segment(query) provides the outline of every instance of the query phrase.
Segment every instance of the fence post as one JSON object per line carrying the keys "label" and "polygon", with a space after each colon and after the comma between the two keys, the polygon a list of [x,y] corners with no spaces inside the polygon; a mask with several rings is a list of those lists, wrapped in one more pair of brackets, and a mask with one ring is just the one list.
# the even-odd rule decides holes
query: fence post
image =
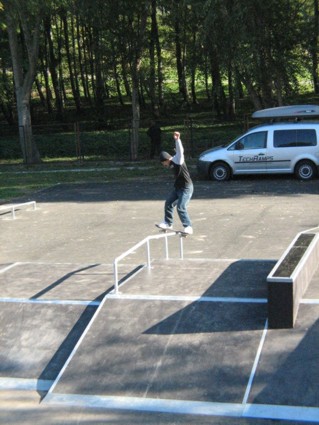
{"label": "fence post", "polygon": [[82,155],[82,150],[80,134],[80,130],[79,123],[77,122],[75,123],[74,124],[75,139],[76,151],[76,155],[78,161],[79,159],[80,163],[84,158],[83,153]]}
{"label": "fence post", "polygon": [[184,121],[184,125],[186,132],[186,140],[188,143],[188,145],[190,153],[190,157],[193,158],[194,156],[194,150],[193,131],[193,126],[192,119],[191,117],[187,117]]}

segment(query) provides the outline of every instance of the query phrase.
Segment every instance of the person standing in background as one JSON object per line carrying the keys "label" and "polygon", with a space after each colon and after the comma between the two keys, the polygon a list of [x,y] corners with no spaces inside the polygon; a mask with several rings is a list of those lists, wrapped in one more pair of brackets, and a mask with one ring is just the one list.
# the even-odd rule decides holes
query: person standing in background
{"label": "person standing in background", "polygon": [[154,159],[155,154],[159,155],[162,149],[161,146],[161,129],[158,124],[157,122],[153,121],[150,127],[147,131],[147,135],[149,136],[151,142],[150,153],[150,159]]}

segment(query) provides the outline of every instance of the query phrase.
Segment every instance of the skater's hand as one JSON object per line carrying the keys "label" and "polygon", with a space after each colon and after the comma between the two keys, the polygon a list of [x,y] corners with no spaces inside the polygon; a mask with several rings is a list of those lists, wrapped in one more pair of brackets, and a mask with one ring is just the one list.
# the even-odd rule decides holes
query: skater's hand
{"label": "skater's hand", "polygon": [[174,139],[176,140],[180,139],[180,133],[176,131],[174,133]]}

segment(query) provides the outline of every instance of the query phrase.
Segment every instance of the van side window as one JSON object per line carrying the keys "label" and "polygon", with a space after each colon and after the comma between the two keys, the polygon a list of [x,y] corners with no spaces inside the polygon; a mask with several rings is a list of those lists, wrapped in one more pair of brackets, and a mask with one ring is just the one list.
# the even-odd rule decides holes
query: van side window
{"label": "van side window", "polygon": [[230,147],[230,150],[240,150],[257,149],[266,148],[267,135],[267,131],[262,131],[260,132],[255,132],[247,135],[243,137]]}
{"label": "van side window", "polygon": [[274,147],[280,148],[287,147],[295,147],[316,146],[317,142],[316,131],[313,129],[303,129],[299,130],[274,130]]}

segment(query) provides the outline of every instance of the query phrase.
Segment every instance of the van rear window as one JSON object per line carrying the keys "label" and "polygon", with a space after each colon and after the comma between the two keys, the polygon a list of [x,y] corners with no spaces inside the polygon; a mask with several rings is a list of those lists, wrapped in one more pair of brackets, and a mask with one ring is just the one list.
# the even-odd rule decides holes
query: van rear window
{"label": "van rear window", "polygon": [[295,147],[316,146],[317,142],[316,131],[313,129],[297,129],[293,130],[274,130],[274,147],[280,148],[287,147]]}

